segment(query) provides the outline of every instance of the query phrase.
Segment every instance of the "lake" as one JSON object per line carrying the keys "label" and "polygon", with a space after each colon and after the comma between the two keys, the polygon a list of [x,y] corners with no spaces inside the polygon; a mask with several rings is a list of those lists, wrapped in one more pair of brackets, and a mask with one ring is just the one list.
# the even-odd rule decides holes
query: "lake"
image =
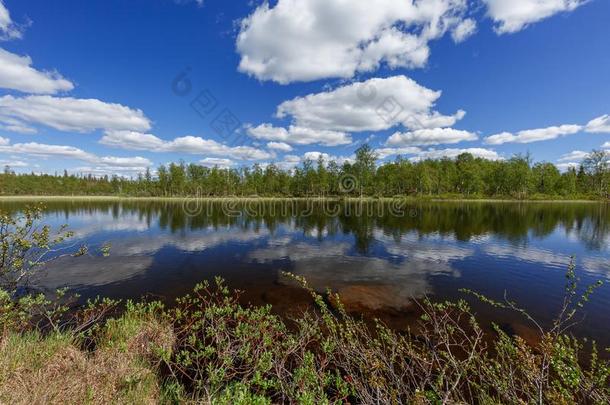
{"label": "lake", "polygon": [[[414,301],[426,297],[438,300],[466,297],[458,289],[467,288],[501,300],[505,293],[530,311],[533,316],[548,323],[557,312],[562,300],[566,271],[571,255],[575,255],[582,288],[598,280],[610,281],[610,206],[600,203],[429,202],[415,203],[311,201],[234,202],[127,200],[77,200],[47,200],[44,222],[57,227],[67,223],[76,234],[70,244],[87,244],[92,250],[90,257],[62,258],[50,265],[38,282],[47,288],[68,286],[86,298],[100,295],[118,298],[154,297],[170,303],[174,298],[190,292],[195,284],[221,275],[231,287],[243,290],[242,301],[257,304],[272,304],[279,314],[295,316],[312,301],[284,272],[290,272],[306,278],[312,287],[321,292],[328,288],[339,293],[349,311],[369,318],[378,317],[397,329],[406,328],[417,316],[419,307]],[[586,316],[575,330],[576,334],[589,336],[610,346],[610,284],[598,290],[586,308]],[[532,332],[525,320],[511,313],[491,310],[487,305],[468,299],[485,323],[492,320],[509,330],[526,336]],[[0,203],[2,211],[17,212],[25,206],[25,201],[5,200]],[[110,258],[93,252],[106,243],[112,244]]]}

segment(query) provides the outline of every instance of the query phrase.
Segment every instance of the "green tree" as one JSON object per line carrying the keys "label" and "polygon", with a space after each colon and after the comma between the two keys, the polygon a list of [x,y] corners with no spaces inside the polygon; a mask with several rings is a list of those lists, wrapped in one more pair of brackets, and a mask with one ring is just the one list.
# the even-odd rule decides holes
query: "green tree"
{"label": "green tree", "polygon": [[318,157],[317,166],[317,190],[318,195],[323,196],[328,192],[329,188],[328,181],[329,177],[325,162],[322,154]]}
{"label": "green tree", "polygon": [[464,194],[469,195],[478,193],[482,187],[482,174],[479,168],[476,160],[472,154],[464,153],[459,155],[456,159],[457,172],[459,180],[458,181],[459,186],[458,191]]}
{"label": "green tree", "polygon": [[536,192],[549,195],[555,194],[559,184],[560,186],[561,175],[556,166],[550,163],[538,163],[532,168],[533,185]]}
{"label": "green tree", "polygon": [[158,170],[158,175],[160,192],[162,196],[166,196],[168,194],[169,188],[169,175],[167,169],[164,165],[161,165]]}
{"label": "green tree", "polygon": [[583,161],[582,165],[585,171],[592,179],[597,193],[601,196],[606,196],[608,193],[608,180],[609,162],[610,158],[608,152],[600,150],[593,150]]}
{"label": "green tree", "polygon": [[363,196],[367,189],[372,186],[372,182],[376,169],[377,155],[368,144],[365,144],[356,150],[356,160],[354,164],[354,168],[360,185],[360,195]]}
{"label": "green tree", "polygon": [[508,170],[507,174],[509,183],[509,188],[513,195],[518,198],[523,198],[527,197],[530,188],[531,176],[530,160],[529,156],[516,155],[508,161]]}

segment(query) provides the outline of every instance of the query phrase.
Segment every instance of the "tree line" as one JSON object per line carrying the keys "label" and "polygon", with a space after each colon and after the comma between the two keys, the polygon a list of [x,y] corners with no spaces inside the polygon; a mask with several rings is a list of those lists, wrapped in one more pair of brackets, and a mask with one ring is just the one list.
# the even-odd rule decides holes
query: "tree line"
{"label": "tree line", "polygon": [[558,197],[587,197],[608,198],[610,194],[610,156],[607,151],[592,151],[578,167],[573,167],[562,173],[555,164],[545,162],[533,163],[529,155],[516,155],[506,160],[491,161],[465,153],[453,159],[448,158],[413,161],[398,156],[394,161],[378,165],[375,151],[366,144],[357,150],[354,161],[340,165],[334,161],[326,162],[321,155],[317,161],[306,160],[294,169],[284,170],[274,164],[235,168],[206,167],[182,162],[160,166],[154,176],[149,169],[134,178],[68,174],[15,174],[8,166],[0,176],[0,194],[5,195],[113,195],[163,197],[195,196],[206,197],[241,197],[264,196],[284,197],[359,196],[390,197],[399,196],[426,196],[505,197],[521,199],[539,196]]}

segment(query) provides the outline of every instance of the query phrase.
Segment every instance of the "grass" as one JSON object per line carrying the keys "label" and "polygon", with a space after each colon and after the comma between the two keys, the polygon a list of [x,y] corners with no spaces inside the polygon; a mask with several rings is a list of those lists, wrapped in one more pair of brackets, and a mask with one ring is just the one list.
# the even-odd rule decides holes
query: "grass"
{"label": "grass", "polygon": [[157,375],[138,352],[121,351],[117,349],[103,348],[91,353],[84,351],[79,347],[78,340],[70,333],[54,333],[43,337],[38,331],[19,334],[12,333],[3,337],[0,346],[0,402],[9,404],[50,403],[54,404],[119,403],[157,403],[160,391]]}
{"label": "grass", "polygon": [[[72,321],[65,323],[54,323],[66,318],[63,306],[47,301],[44,310],[40,310],[41,299],[15,301],[14,305],[8,306],[5,295],[0,306],[0,403],[13,404],[47,403],[54,404],[95,404],[118,403],[151,404],[160,402],[163,391],[160,382],[158,370],[162,353],[170,350],[174,340],[169,325],[161,323],[140,307],[130,305],[120,317],[103,320],[103,315],[116,306],[116,302],[105,301],[85,307],[73,314]],[[40,322],[43,317],[51,322]],[[28,323],[21,322],[30,318]]]}

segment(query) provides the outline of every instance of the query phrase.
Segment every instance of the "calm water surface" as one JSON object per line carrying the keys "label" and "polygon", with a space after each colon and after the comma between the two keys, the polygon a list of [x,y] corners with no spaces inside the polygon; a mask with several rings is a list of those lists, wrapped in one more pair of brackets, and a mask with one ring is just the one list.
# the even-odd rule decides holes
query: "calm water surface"
{"label": "calm water surface", "polygon": [[[232,287],[244,290],[243,302],[273,304],[278,313],[291,314],[311,304],[307,296],[281,273],[287,271],[305,277],[319,292],[329,288],[340,293],[349,311],[380,318],[396,328],[405,328],[419,312],[413,300],[427,296],[437,299],[453,299],[464,296],[458,289],[467,287],[499,300],[506,294],[530,310],[533,315],[548,322],[556,312],[562,297],[565,270],[572,254],[576,256],[582,285],[610,279],[610,207],[605,204],[564,203],[421,203],[398,208],[382,204],[328,203],[324,204],[282,203],[185,204],[177,202],[128,201],[46,201],[45,222],[55,225],[68,224],[76,233],[75,240],[95,248],[108,242],[112,244],[111,257],[62,258],[50,267],[39,282],[47,288],[68,286],[86,297],[100,295],[121,298],[137,298],[147,294],[170,302],[176,297],[189,292],[196,283],[221,275]],[[610,345],[610,286],[609,282],[592,299],[584,319],[575,332],[593,337],[604,344]],[[510,330],[526,335],[531,332],[525,321],[511,314],[494,312],[484,305],[473,302],[476,311],[485,320],[494,320]],[[26,202],[0,202],[0,209],[13,212],[22,209]]]}

